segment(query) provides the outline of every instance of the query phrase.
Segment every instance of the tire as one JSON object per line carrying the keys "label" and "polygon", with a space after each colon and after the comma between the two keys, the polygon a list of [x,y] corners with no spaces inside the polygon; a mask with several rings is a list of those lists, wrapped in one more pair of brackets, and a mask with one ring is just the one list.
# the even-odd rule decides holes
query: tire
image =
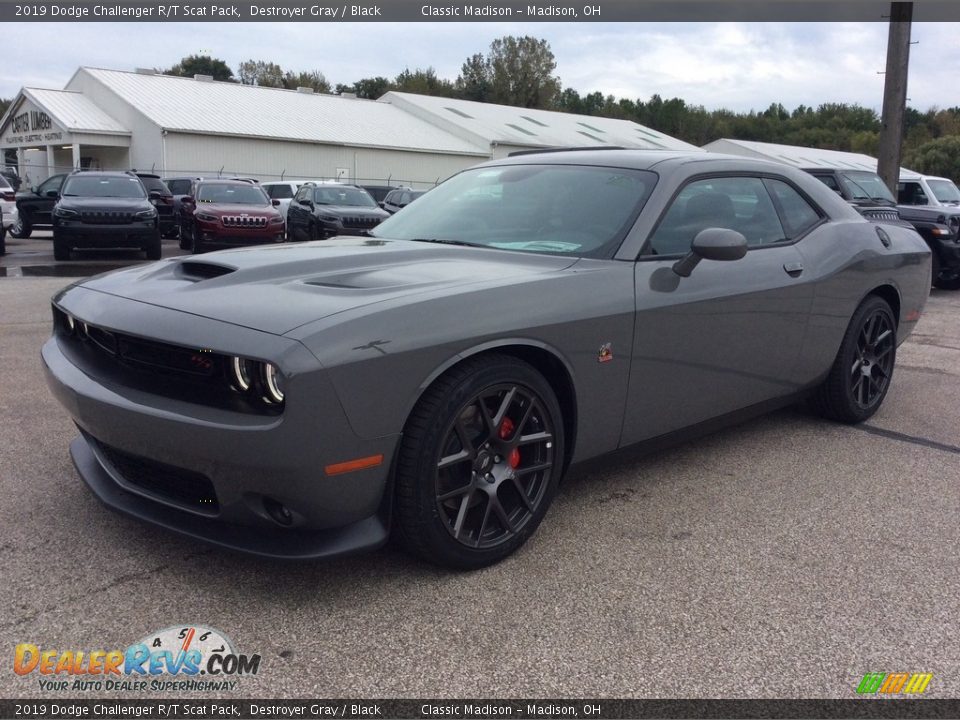
{"label": "tire", "polygon": [[67,261],[71,259],[71,249],[67,241],[61,238],[54,237],[53,241],[54,251],[54,258],[58,261]]}
{"label": "tire", "polygon": [[311,223],[309,233],[309,241],[315,241],[323,239],[320,232],[316,224]]}
{"label": "tire", "polygon": [[7,254],[5,246],[7,230],[5,226],[2,225],[2,222],[0,222],[0,256]]}
{"label": "tire", "polygon": [[889,305],[883,299],[871,295],[864,300],[853,315],[827,379],[817,391],[815,403],[821,414],[829,418],[850,424],[862,422],[872,416],[880,407],[892,381],[896,355],[896,321]]}
{"label": "tire", "polygon": [[162,253],[162,245],[159,233],[154,237],[153,237],[144,249],[147,259],[152,260],[157,260],[161,259]]}
{"label": "tire", "polygon": [[931,286],[938,287],[939,278],[941,267],[940,261],[936,251],[931,247]]}
{"label": "tire", "polygon": [[189,237],[185,231],[182,221],[178,214],[175,223],[177,230],[179,248],[183,250],[187,250],[191,249],[191,244],[189,240]]}
{"label": "tire", "polygon": [[19,239],[25,239],[29,238],[32,232],[32,226],[30,223],[29,219],[24,217],[23,213],[21,213],[16,221],[10,229],[10,236]]}
{"label": "tire", "polygon": [[517,550],[537,529],[551,502],[563,470],[564,437],[561,411],[554,392],[545,379],[529,365],[508,355],[490,355],[463,362],[436,381],[421,397],[406,424],[397,463],[395,515],[397,538],[413,555],[445,567],[468,570],[479,568],[498,562]]}

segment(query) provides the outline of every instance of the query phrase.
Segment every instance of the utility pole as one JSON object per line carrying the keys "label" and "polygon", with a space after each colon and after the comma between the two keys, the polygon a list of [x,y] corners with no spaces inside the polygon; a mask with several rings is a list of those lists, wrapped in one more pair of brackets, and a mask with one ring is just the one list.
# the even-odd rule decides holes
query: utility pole
{"label": "utility pole", "polygon": [[879,141],[878,173],[896,198],[897,194],[906,105],[910,39],[913,2],[892,2],[890,16],[884,92],[880,134]]}

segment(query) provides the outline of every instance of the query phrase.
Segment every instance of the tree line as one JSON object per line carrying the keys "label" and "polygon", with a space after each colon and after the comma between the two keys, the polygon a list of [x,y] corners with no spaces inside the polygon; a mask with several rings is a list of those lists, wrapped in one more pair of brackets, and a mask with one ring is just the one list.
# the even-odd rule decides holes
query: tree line
{"label": "tree line", "polygon": [[[789,110],[778,102],[761,111],[735,112],[726,109],[708,110],[703,105],[693,105],[680,98],[662,98],[658,93],[647,99],[619,98],[597,92],[582,94],[573,88],[564,88],[555,73],[557,61],[546,39],[507,36],[493,40],[487,52],[467,56],[456,79],[440,78],[432,67],[405,69],[392,78],[380,76],[362,78],[350,84],[329,82],[320,69],[290,71],[271,61],[250,59],[239,64],[236,73],[222,60],[204,55],[190,55],[162,73],[181,76],[212,75],[215,79],[253,85],[291,89],[305,86],[322,93],[351,93],[361,98],[377,99],[389,90],[612,118],[631,120],[699,147],[721,137],[856,152],[876,157],[879,151],[880,118],[875,111],[856,104],[825,103],[815,107],[802,106]],[[902,165],[929,174],[948,176],[960,182],[960,106],[943,109],[931,108],[924,112],[907,107]],[[6,110],[4,101],[0,100],[0,114]]]}

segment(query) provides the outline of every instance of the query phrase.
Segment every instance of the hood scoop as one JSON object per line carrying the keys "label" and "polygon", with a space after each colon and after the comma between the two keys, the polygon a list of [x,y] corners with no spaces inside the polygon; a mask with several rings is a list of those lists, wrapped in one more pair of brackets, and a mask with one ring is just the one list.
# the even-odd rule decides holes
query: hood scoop
{"label": "hood scoop", "polygon": [[235,272],[237,268],[208,262],[198,261],[184,261],[179,263],[176,269],[176,274],[184,279],[195,281],[200,281],[223,276]]}

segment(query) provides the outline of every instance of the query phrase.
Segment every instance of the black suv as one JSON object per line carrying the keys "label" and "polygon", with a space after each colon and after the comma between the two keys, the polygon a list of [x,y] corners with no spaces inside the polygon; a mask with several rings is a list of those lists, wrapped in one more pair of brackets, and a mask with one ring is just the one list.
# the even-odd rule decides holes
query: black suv
{"label": "black suv", "polygon": [[57,174],[46,179],[38,186],[32,187],[28,190],[16,193],[16,203],[18,211],[18,220],[10,229],[11,236],[20,239],[29,238],[33,230],[39,228],[43,229],[51,227],[52,223],[51,212],[58,199],[61,187],[68,174]]}
{"label": "black suv", "polygon": [[290,240],[316,240],[338,235],[363,235],[389,216],[365,189],[358,186],[329,182],[304,184],[290,203],[287,214],[287,235]]}
{"label": "black suv", "polygon": [[165,238],[171,238],[177,236],[178,226],[174,219],[174,198],[173,194],[159,175],[134,171],[148,193],[152,203],[158,211],[158,219],[161,236]]}
{"label": "black suv", "polygon": [[161,243],[157,211],[151,201],[159,197],[156,191],[148,194],[139,178],[131,172],[78,171],[68,175],[62,186],[60,198],[52,210],[54,254],[56,260],[68,260],[74,248],[138,248],[144,251],[148,259],[161,259]]}
{"label": "black suv", "polygon": [[812,174],[850,203],[866,218],[886,222],[899,220],[913,227],[923,238],[930,248],[932,255],[931,284],[942,289],[960,290],[960,214],[944,212],[942,208],[930,209],[899,205],[877,173],[865,170],[805,168],[806,172]]}
{"label": "black suv", "polygon": [[382,208],[389,213],[393,214],[406,206],[427,192],[424,190],[413,190],[409,188],[399,188],[388,193],[381,204]]}

